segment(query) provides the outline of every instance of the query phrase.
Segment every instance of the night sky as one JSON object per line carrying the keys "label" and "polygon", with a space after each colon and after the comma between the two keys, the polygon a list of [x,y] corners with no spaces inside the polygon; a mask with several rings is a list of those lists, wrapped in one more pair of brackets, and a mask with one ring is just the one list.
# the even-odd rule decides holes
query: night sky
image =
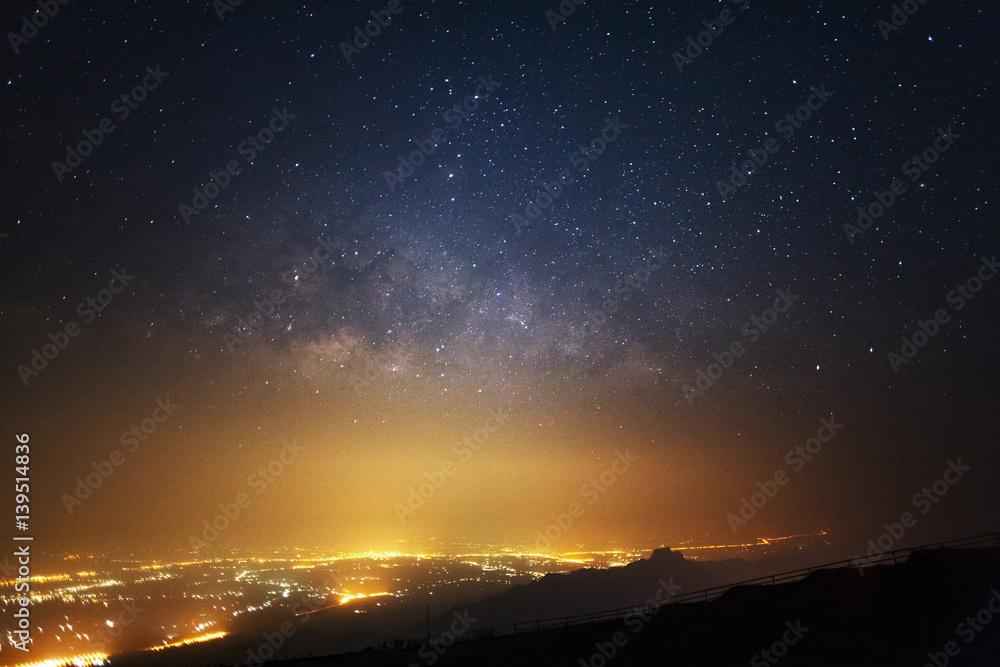
{"label": "night sky", "polygon": [[[432,541],[530,545],[575,504],[582,509],[547,547],[555,552],[616,543],[720,544],[823,531],[857,554],[907,510],[917,518],[900,542],[913,545],[997,530],[1000,425],[997,186],[999,177],[997,6],[934,0],[893,17],[893,6],[748,2],[617,3],[427,2],[170,3],[93,6],[72,0],[34,28],[35,3],[5,3],[0,140],[4,149],[0,241],[4,475],[14,482],[14,434],[30,434],[32,531],[38,550],[83,550],[317,546],[405,550]],[[191,543],[224,506],[237,506],[239,516],[204,546]],[[786,480],[753,516],[735,523],[741,504],[777,477]],[[915,497],[942,478],[946,494]],[[13,522],[13,493],[1,508]]]}

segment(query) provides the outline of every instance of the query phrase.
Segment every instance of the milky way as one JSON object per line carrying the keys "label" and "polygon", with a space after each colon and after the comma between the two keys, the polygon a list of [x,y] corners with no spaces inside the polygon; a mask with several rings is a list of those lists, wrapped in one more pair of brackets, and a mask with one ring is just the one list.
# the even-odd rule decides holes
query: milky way
{"label": "milky way", "polygon": [[[834,413],[846,423],[839,447],[758,524],[761,533],[837,529],[866,536],[955,451],[979,462],[965,494],[934,529],[975,532],[996,466],[996,289],[991,281],[911,359],[892,364],[908,337],[999,249],[994,199],[998,170],[995,9],[931,2],[893,30],[890,5],[781,7],[743,0],[664,7],[648,4],[403,2],[393,5],[304,3],[276,8],[256,3],[106,10],[70,3],[6,58],[1,124],[5,145],[2,329],[7,355],[7,428],[49,443],[38,458],[47,527],[70,544],[94,545],[110,515],[132,535],[174,545],[287,436],[308,442],[300,471],[260,512],[259,527],[233,528],[233,541],[387,541],[479,532],[521,541],[629,444],[647,458],[624,490],[603,500],[577,538],[582,542],[626,535],[675,539],[729,533],[723,514],[822,419]],[[395,523],[391,506],[450,450],[449,442],[478,427],[491,408],[513,415],[497,443],[412,529]],[[162,397],[183,405],[95,500],[69,517],[58,498]],[[137,276],[90,324],[74,309],[106,286],[112,269]],[[35,374],[21,371],[69,320],[81,331]],[[9,9],[7,26],[21,26],[21,10]]]}

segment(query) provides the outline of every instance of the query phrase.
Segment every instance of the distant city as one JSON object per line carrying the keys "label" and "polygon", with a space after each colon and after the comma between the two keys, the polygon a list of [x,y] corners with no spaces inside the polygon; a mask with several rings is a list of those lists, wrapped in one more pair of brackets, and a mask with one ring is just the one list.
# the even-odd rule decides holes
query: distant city
{"label": "distant city", "polygon": [[[441,544],[392,552],[289,549],[266,553],[228,552],[157,560],[109,555],[66,555],[48,558],[30,580],[30,598],[34,630],[30,662],[10,663],[11,652],[2,656],[3,664],[46,667],[103,665],[115,654],[161,650],[220,639],[239,629],[253,625],[249,618],[278,610],[298,616],[336,607],[355,614],[368,614],[405,602],[441,608],[458,600],[484,597],[553,573],[564,573],[587,567],[602,568],[621,566],[648,557],[653,549],[666,545],[645,544],[554,554],[529,553],[511,545]],[[735,557],[752,559],[796,549],[820,536],[806,535],[757,539],[754,543],[719,545],[682,544],[672,548],[691,560],[716,560]],[[15,591],[16,572],[4,562],[4,579],[0,584],[5,615],[11,613],[24,593]],[[8,630],[7,643],[15,640]]]}

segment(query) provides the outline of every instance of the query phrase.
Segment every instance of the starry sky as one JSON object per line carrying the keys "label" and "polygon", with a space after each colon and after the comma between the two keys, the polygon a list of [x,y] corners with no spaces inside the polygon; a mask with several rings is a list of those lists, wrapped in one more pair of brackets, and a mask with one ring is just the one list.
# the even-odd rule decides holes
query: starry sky
{"label": "starry sky", "polygon": [[[997,7],[935,0],[894,25],[892,4],[792,6],[750,1],[572,3],[370,2],[272,4],[248,1],[100,7],[70,2],[33,30],[36,3],[5,5],[0,141],[4,147],[0,249],[4,438],[31,435],[32,530],[45,549],[181,549],[241,493],[251,500],[205,549],[305,545],[387,548],[457,540],[529,545],[576,502],[584,509],[550,544],[553,551],[634,541],[717,544],[825,530],[858,553],[958,459],[970,469],[907,532],[908,545],[994,531],[1000,434],[996,306],[1000,288],[989,267],[1000,252]],[[728,517],[781,470],[791,478],[755,515],[734,529]],[[785,455],[817,435],[823,419],[840,427],[811,459]],[[907,340],[943,310],[937,329],[907,356]],[[861,230],[858,208],[878,215]]]}

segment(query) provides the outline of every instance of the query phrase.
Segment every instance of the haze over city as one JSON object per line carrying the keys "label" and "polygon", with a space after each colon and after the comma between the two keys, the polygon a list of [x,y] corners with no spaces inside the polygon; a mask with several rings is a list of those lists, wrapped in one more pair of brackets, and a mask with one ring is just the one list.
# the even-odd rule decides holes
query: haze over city
{"label": "haze over city", "polygon": [[[583,569],[658,573],[691,570],[706,587],[854,558],[878,560],[896,549],[996,533],[1000,467],[996,338],[998,252],[997,9],[953,2],[777,7],[749,0],[655,4],[562,2],[479,4],[457,1],[271,5],[231,1],[109,8],[43,0],[4,7],[0,140],[6,146],[0,218],[0,335],[6,355],[2,400],[8,492],[0,501],[11,544],[1,552],[6,664],[143,650],[200,636],[222,644],[303,598],[325,609],[332,628],[358,622],[357,636],[299,651],[321,655],[419,636],[422,608],[441,613]],[[94,638],[113,607],[156,597],[155,609],[101,650]],[[16,609],[31,606],[34,653],[17,634]],[[534,601],[523,609],[526,622],[548,607]],[[496,620],[517,605],[496,602]]]}

